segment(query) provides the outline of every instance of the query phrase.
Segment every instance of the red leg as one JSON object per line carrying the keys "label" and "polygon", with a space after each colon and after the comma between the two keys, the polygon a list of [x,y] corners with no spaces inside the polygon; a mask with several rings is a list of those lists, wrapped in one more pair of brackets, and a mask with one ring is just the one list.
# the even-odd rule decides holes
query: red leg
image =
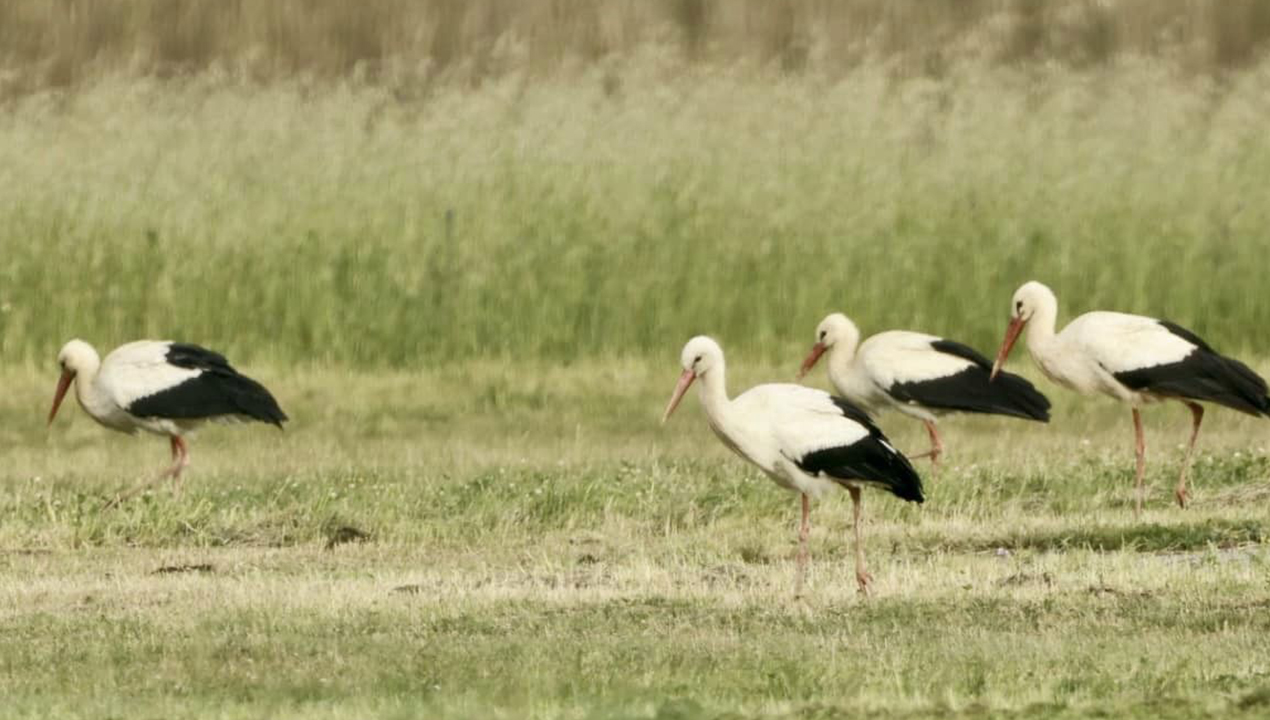
{"label": "red leg", "polygon": [[1183,464],[1181,470],[1178,484],[1175,492],[1175,496],[1180,507],[1185,508],[1189,493],[1186,488],[1187,474],[1192,461],[1193,455],[1204,413],[1204,407],[1194,402],[1186,401],[1185,403],[1191,411],[1193,423],[1192,431]]}
{"label": "red leg", "polygon": [[1135,430],[1136,476],[1135,480],[1136,490],[1135,518],[1140,517],[1142,510],[1144,490],[1145,448],[1144,432],[1139,409],[1134,406],[1132,413]]}
{"label": "red leg", "polygon": [[939,466],[939,458],[944,450],[938,433],[936,424],[933,421],[925,420],[923,422],[928,432],[931,444],[931,448],[927,451],[917,455],[909,456],[910,460],[928,457],[931,461],[933,470],[937,471]]}
{"label": "red leg", "polygon": [[173,491],[174,495],[179,495],[181,487],[181,474],[185,467],[189,465],[188,452],[188,448],[182,437],[178,435],[171,435],[170,441],[174,463],[165,474],[173,479]]}
{"label": "red leg", "polygon": [[856,575],[860,594],[868,596],[869,592],[869,586],[873,578],[867,571],[866,566],[862,535],[862,521],[861,517],[862,509],[862,494],[860,488],[848,486],[848,490],[851,496],[853,503],[854,532],[855,536]]}
{"label": "red leg", "polygon": [[188,449],[184,441],[180,436],[172,435],[170,439],[170,446],[173,462],[171,466],[154,478],[141,483],[126,492],[118,495],[103,506],[107,509],[135,496],[153,485],[166,478],[170,478],[174,481],[173,489],[174,495],[179,494],[180,486],[180,475],[182,471],[188,464]]}
{"label": "red leg", "polygon": [[801,496],[801,505],[802,511],[799,535],[799,548],[797,558],[797,568],[795,592],[795,597],[801,597],[803,588],[808,557],[808,542],[810,527],[809,517],[810,513],[810,503],[809,496],[803,492]]}
{"label": "red leg", "polygon": [[939,466],[939,459],[943,451],[943,447],[937,429],[936,425],[933,421],[927,420],[924,423],[929,435],[931,443],[931,447],[929,454],[933,469],[937,470]]}

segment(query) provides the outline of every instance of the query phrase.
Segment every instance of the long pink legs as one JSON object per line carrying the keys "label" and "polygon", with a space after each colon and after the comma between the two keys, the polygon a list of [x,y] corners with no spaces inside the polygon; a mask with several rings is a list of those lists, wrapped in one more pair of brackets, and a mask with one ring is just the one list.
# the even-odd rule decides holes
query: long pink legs
{"label": "long pink legs", "polygon": [[810,527],[810,500],[808,495],[804,493],[801,496],[801,505],[802,511],[799,535],[799,548],[797,556],[797,569],[795,589],[795,598],[802,597],[808,554],[808,543]]}
{"label": "long pink legs", "polygon": [[1185,508],[1189,495],[1186,485],[1188,471],[1192,461],[1194,451],[1204,414],[1204,408],[1197,403],[1186,401],[1185,403],[1192,413],[1193,426],[1188,446],[1181,470],[1178,484],[1175,491],[1175,497],[1180,507]]}
{"label": "long pink legs", "polygon": [[141,483],[128,491],[117,496],[106,504],[107,509],[135,496],[146,489],[166,478],[171,478],[173,482],[173,496],[180,494],[180,478],[182,471],[189,465],[189,456],[186,444],[181,436],[173,435],[170,438],[170,445],[173,462],[171,466],[154,478]]}
{"label": "long pink legs", "polygon": [[[856,576],[859,592],[863,595],[869,595],[869,586],[873,579],[867,571],[862,534],[862,494],[859,488],[847,485],[853,504],[853,519],[855,542],[855,554]],[[799,548],[797,556],[797,570],[795,590],[795,598],[802,598],[807,563],[809,555],[808,542],[810,527],[810,498],[804,492],[801,496],[802,514],[799,533]]]}
{"label": "long pink legs", "polygon": [[867,572],[863,547],[861,514],[862,508],[861,490],[857,487],[847,486],[853,502],[853,518],[855,541],[855,552],[856,574],[859,592],[863,595],[869,595],[869,586],[872,581],[872,576]]}
{"label": "long pink legs", "polygon": [[179,492],[180,486],[180,476],[184,468],[188,466],[189,462],[188,449],[183,439],[179,435],[174,435],[170,437],[170,444],[173,461],[173,465],[160,476],[160,479],[164,477],[170,477],[174,483],[174,492]]}
{"label": "long pink legs", "polygon": [[917,459],[925,457],[929,457],[932,464],[932,469],[937,472],[939,465],[939,459],[944,449],[938,433],[936,424],[932,421],[928,420],[923,420],[924,424],[928,432],[931,444],[931,448],[926,452],[916,455],[910,457],[910,459]]}

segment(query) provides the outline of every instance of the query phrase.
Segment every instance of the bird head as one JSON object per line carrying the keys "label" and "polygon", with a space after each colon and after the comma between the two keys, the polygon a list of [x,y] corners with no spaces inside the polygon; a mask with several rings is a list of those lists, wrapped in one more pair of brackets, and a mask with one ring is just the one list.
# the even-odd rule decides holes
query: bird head
{"label": "bird head", "polygon": [[814,345],[802,364],[796,378],[800,380],[809,372],[823,354],[830,349],[840,344],[846,347],[854,349],[859,339],[859,331],[855,324],[842,313],[833,313],[824,318],[816,328],[816,339]]}
{"label": "bird head", "polygon": [[57,359],[61,372],[52,406],[47,419],[48,424],[52,423],[69,388],[80,372],[95,366],[99,361],[96,351],[87,343],[78,339],[73,339],[65,344],[58,353]]}
{"label": "bird head", "polygon": [[681,353],[681,364],[683,370],[662,418],[663,423],[670,417],[695,379],[706,376],[711,371],[723,366],[723,351],[716,341],[706,336],[696,336],[685,345]]}
{"label": "bird head", "polygon": [[1035,281],[1029,281],[1020,287],[1013,295],[1011,307],[1011,318],[1002,344],[995,360],[990,377],[995,378],[999,373],[1015,343],[1026,325],[1042,307],[1056,307],[1057,301],[1052,291],[1042,283]]}

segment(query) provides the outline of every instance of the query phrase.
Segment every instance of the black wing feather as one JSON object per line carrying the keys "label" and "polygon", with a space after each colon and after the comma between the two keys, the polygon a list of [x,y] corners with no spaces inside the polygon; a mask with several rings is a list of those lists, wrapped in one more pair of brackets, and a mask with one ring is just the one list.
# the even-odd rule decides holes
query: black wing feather
{"label": "black wing feather", "polygon": [[1189,330],[1167,320],[1157,320],[1159,324],[1171,333],[1181,338],[1207,352],[1215,352],[1205,341],[1192,331]]}
{"label": "black wing feather", "polygon": [[823,474],[839,480],[858,480],[879,486],[904,500],[920,503],[924,501],[921,478],[908,460],[891,445],[866,412],[845,399],[836,396],[831,398],[844,416],[864,426],[869,432],[868,436],[848,445],[838,446],[814,451],[795,461],[799,468],[811,475]]}
{"label": "black wing feather", "polygon": [[992,365],[991,361],[972,347],[947,339],[939,339],[931,343],[931,347],[936,351],[968,360],[985,369],[990,369]]}
{"label": "black wing feather", "polygon": [[836,396],[830,396],[831,401],[837,406],[844,416],[870,429],[870,433],[876,432],[880,433],[868,412],[859,406],[844,398]]}
{"label": "black wing feather", "polygon": [[198,345],[190,343],[171,343],[166,354],[165,358],[168,363],[175,366],[188,369],[213,370],[221,370],[236,373],[225,357],[221,354]]}
{"label": "black wing feather", "polygon": [[1023,377],[1007,372],[1000,373],[996,379],[991,379],[989,369],[975,364],[949,376],[925,381],[893,384],[886,392],[902,403],[912,403],[936,410],[1002,415],[1047,422],[1051,405],[1047,398]]}
{"label": "black wing feather", "polygon": [[165,357],[166,361],[174,366],[202,371],[199,375],[159,392],[137,399],[128,406],[128,412],[139,417],[158,417],[172,419],[200,419],[221,416],[244,416],[280,427],[288,418],[269,391],[258,382],[237,372],[222,355],[193,344],[172,343]]}
{"label": "black wing feather", "polygon": [[1178,362],[1141,368],[1112,374],[1116,379],[1130,389],[1166,397],[1213,402],[1252,415],[1270,415],[1270,400],[1266,381],[1240,361],[1216,353],[1201,339],[1189,331],[1166,321],[1159,321],[1162,326],[1196,346],[1195,350]]}

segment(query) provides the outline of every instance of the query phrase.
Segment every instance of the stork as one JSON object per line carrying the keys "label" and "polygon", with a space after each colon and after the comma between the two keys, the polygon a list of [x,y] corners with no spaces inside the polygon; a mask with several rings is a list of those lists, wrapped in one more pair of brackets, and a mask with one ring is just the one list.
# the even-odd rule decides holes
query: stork
{"label": "stork", "polygon": [[[194,344],[144,340],[121,345],[102,359],[92,346],[76,338],[63,345],[57,357],[62,370],[48,419],[51,425],[70,386],[74,384],[77,401],[86,413],[103,427],[134,435],[140,430],[169,437],[173,464],[153,481],[171,477],[175,491],[179,489],[180,475],[189,462],[188,449],[183,437],[207,421],[261,421],[280,427],[287,418],[272,395],[260,383],[237,372],[222,355]],[[130,495],[152,483],[146,483],[126,495]]]}
{"label": "stork", "polygon": [[842,313],[832,313],[817,326],[815,343],[797,374],[800,380],[827,351],[828,376],[838,394],[871,412],[893,409],[922,421],[930,437],[931,450],[909,458],[928,457],[936,469],[943,447],[936,425],[939,416],[956,412],[1004,415],[1043,422],[1048,422],[1050,403],[1030,382],[1020,376],[1005,373],[995,383],[990,381],[991,361],[971,347],[941,337],[914,332],[896,330],[879,333],[860,343],[860,332],[854,323]]}
{"label": "stork", "polygon": [[924,502],[920,477],[905,457],[894,449],[866,413],[847,401],[824,392],[794,384],[761,384],[730,400],[726,392],[724,352],[712,338],[697,335],[685,345],[680,356],[683,370],[662,418],[664,424],[695,380],[700,379],[698,394],[710,427],[726,447],[759,468],[778,485],[801,494],[802,509],[795,595],[801,595],[807,561],[810,524],[810,500],[835,487],[845,487],[853,501],[856,577],[860,593],[867,594],[872,577],[866,570],[861,527],[861,488],[866,485],[880,487],[903,499],[919,503]]}
{"label": "stork", "polygon": [[1136,469],[1136,515],[1142,511],[1145,445],[1140,406],[1170,398],[1184,403],[1192,412],[1192,430],[1174,495],[1180,507],[1185,507],[1189,494],[1185,484],[1204,413],[1202,402],[1212,402],[1255,416],[1270,415],[1266,381],[1241,362],[1218,353],[1194,333],[1169,321],[1115,312],[1088,312],[1074,319],[1056,334],[1057,298],[1046,285],[1032,280],[1019,288],[1013,296],[1010,322],[992,371],[995,378],[1025,327],[1028,352],[1043,374],[1060,385],[1085,394],[1101,393],[1131,405],[1135,433]]}

